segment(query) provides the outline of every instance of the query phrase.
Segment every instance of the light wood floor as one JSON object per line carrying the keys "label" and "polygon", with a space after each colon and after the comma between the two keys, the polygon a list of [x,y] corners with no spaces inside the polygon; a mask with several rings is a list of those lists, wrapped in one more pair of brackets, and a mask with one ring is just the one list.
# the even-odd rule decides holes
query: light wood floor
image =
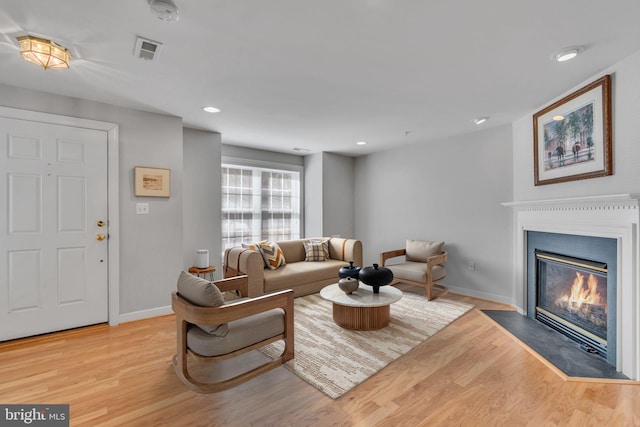
{"label": "light wood floor", "polygon": [[[331,400],[282,366],[238,387],[218,394],[203,395],[189,391],[178,379],[169,365],[175,350],[174,317],[168,316],[127,323],[116,327],[96,326],[0,344],[0,404],[70,404],[72,426],[305,426],[309,425],[370,426],[625,426],[640,425],[640,385],[566,382],[480,313],[472,310],[425,342],[337,400]],[[509,307],[482,300],[449,294],[448,298],[471,303],[478,308],[505,309]]]}

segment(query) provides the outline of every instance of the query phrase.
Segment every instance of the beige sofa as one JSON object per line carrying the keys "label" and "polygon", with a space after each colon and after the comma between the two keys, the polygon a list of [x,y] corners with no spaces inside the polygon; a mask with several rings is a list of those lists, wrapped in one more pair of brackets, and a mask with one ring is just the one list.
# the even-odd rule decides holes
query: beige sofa
{"label": "beige sofa", "polygon": [[[348,266],[348,261],[354,261],[355,265],[362,266],[363,257],[361,241],[353,239],[333,238],[314,238],[276,242],[282,250],[286,264],[274,270],[266,269],[261,254],[257,251],[240,247],[233,247],[225,250],[223,271],[224,277],[231,277],[236,275],[245,274],[249,277],[248,296],[252,297],[285,289],[293,289],[295,297],[319,292],[326,285],[339,282],[338,272],[341,267]],[[305,251],[303,242],[311,240],[328,240],[329,252],[329,259],[323,261],[305,262]]]}

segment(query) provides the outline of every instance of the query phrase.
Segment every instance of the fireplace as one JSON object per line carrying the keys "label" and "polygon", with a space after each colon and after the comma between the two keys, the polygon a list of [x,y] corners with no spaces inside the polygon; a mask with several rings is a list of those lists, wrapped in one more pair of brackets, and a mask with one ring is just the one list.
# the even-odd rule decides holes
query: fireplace
{"label": "fireplace", "polygon": [[[507,202],[502,205],[514,209],[514,252],[515,272],[514,303],[520,313],[532,317],[537,299],[536,293],[530,286],[536,267],[530,256],[532,234],[545,233],[608,239],[615,250],[612,262],[597,254],[587,253],[586,249],[600,247],[600,244],[573,244],[563,247],[533,247],[544,251],[607,263],[607,362],[631,379],[640,380],[640,310],[640,228],[639,197],[628,194],[609,195],[528,201]],[[611,291],[612,282],[617,286]]]}
{"label": "fireplace", "polygon": [[527,316],[555,329],[577,342],[584,351],[597,354],[606,359],[609,364],[616,367],[617,317],[617,240],[609,238],[560,233],[529,231],[527,235],[527,268],[528,272],[527,287]]}
{"label": "fireplace", "polygon": [[607,263],[599,262],[545,251],[535,250],[536,277],[535,281],[536,293],[535,319],[549,326],[579,343],[584,350],[607,358],[608,319],[607,286]]}

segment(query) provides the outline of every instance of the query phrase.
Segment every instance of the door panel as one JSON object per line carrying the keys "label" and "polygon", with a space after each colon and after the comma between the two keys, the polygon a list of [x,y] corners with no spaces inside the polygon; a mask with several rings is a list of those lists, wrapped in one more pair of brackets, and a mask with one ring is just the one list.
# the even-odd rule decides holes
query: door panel
{"label": "door panel", "polygon": [[0,341],[108,321],[108,258],[108,240],[98,241],[95,236],[99,231],[108,235],[108,227],[100,228],[95,223],[107,220],[107,134],[103,131],[14,119],[0,118],[0,187],[8,190],[0,199]]}
{"label": "door panel", "polygon": [[21,233],[39,233],[41,230],[41,207],[42,193],[41,177],[38,175],[29,175],[13,173],[8,173],[8,229],[10,235],[17,235]]}
{"label": "door panel", "polygon": [[18,250],[18,251],[8,251],[8,259],[9,309],[10,313],[27,310],[37,309],[40,305],[41,297],[40,289],[41,265],[41,250]]}
{"label": "door panel", "polygon": [[86,248],[79,248],[62,248],[58,249],[58,282],[60,285],[58,291],[58,303],[62,304],[77,303],[86,301],[85,285],[87,281],[87,270],[86,272],[87,259]]}
{"label": "door panel", "polygon": [[58,209],[58,232],[64,233],[83,232],[86,230],[85,218],[86,194],[86,179],[82,177],[58,177],[58,199],[57,203]]}

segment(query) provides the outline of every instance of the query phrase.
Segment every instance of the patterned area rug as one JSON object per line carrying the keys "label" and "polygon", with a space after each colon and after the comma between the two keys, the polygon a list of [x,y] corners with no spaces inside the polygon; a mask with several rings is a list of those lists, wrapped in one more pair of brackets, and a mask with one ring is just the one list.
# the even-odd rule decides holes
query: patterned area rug
{"label": "patterned area rug", "polygon": [[[473,306],[441,298],[429,301],[422,295],[405,292],[401,300],[391,305],[391,320],[388,327],[374,331],[354,331],[341,328],[332,321],[332,304],[315,294],[295,299],[295,358],[288,362],[285,366],[306,381],[330,397],[336,399],[383,368],[391,362],[407,352],[471,309]],[[284,346],[283,342],[277,342],[261,349],[267,356],[276,357],[282,353]]]}

